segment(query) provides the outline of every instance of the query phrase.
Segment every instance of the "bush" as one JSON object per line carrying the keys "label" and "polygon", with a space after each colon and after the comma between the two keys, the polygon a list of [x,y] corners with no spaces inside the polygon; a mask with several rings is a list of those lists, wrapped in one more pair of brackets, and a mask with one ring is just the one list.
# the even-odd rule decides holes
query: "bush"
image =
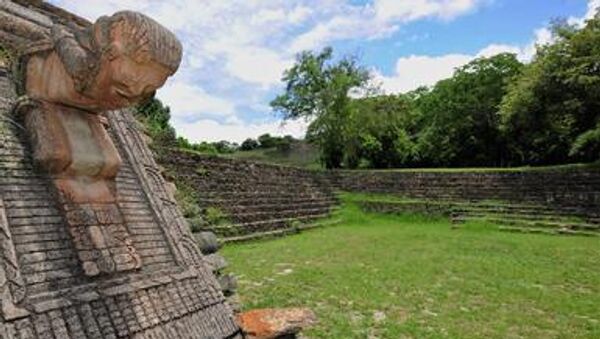
{"label": "bush", "polygon": [[259,148],[260,145],[258,141],[254,139],[250,138],[248,138],[241,144],[240,149],[242,151],[250,151]]}
{"label": "bush", "polygon": [[227,223],[227,215],[220,208],[216,207],[209,207],[205,209],[204,214],[204,218],[208,224],[215,225],[220,225],[226,223]]}

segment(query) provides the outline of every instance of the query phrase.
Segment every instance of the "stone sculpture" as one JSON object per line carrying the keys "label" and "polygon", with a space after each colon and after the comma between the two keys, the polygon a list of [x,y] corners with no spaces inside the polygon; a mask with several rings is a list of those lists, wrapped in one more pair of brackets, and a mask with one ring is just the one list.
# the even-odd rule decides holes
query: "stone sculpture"
{"label": "stone sculpture", "polygon": [[14,71],[0,66],[0,338],[240,338],[241,332],[205,257],[201,253],[148,148],[129,107],[152,95],[177,69],[181,59],[181,45],[173,34],[148,17],[135,12],[120,12],[92,23],[42,1],[0,0],[0,48],[10,48]]}
{"label": "stone sculpture", "polygon": [[72,31],[61,25],[53,25],[49,39],[42,40],[24,52],[19,65],[22,78],[22,90],[25,95],[16,110],[25,117],[25,124],[32,142],[35,161],[53,176],[84,272],[89,276],[141,268],[141,260],[133,245],[116,202],[114,181],[121,164],[121,157],[105,131],[103,112],[132,106],[149,97],[176,71],[181,60],[182,50],[180,43],[174,35],[150,18],[136,12],[124,11],[109,17],[101,17],[90,28]]}

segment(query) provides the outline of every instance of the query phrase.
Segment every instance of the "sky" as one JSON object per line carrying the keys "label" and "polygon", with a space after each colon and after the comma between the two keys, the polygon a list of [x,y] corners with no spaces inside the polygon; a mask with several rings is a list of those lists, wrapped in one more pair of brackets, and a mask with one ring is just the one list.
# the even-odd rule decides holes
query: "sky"
{"label": "sky", "polygon": [[354,55],[371,70],[374,78],[386,93],[405,92],[450,77],[454,69],[480,56],[489,56],[503,52],[516,53],[524,63],[532,59],[536,45],[552,42],[552,36],[547,28],[552,19],[563,18],[580,26],[600,8],[600,0],[168,0],[90,0],[82,1],[52,0],[53,3],[90,20],[125,9],[139,11],[150,16],[174,32],[182,42],[184,49],[183,61],[178,71],[157,93],[158,97],[171,108],[172,122],[178,134],[195,142],[226,140],[240,142],[249,137],[255,138],[262,134],[304,136],[307,124],[304,120],[285,122],[269,108],[269,102],[285,89],[281,79],[283,72],[293,64],[296,54],[304,50],[319,50],[326,46],[332,46],[337,56]]}

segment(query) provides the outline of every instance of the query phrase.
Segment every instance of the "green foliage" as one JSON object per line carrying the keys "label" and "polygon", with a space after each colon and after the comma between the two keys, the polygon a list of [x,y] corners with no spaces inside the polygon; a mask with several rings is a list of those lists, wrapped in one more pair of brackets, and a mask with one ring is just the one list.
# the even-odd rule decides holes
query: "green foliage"
{"label": "green foliage", "polygon": [[277,137],[273,137],[268,133],[267,133],[258,137],[258,143],[261,148],[271,148],[276,146],[278,141]]}
{"label": "green foliage", "polygon": [[190,226],[192,232],[198,232],[202,230],[205,222],[202,216],[202,210],[198,204],[197,193],[191,186],[181,182],[176,184],[177,189],[175,197],[184,217],[188,222]]}
{"label": "green foliage", "polygon": [[194,143],[190,142],[187,138],[181,137],[177,137],[177,147],[181,149],[189,150],[201,153],[214,155],[219,154],[230,154],[236,152],[239,148],[237,144],[225,140],[217,142],[206,142]]}
{"label": "green foliage", "polygon": [[509,332],[514,337],[533,338],[559,337],[570,338],[596,338],[600,336],[600,270],[600,242],[597,238],[530,235],[497,232],[495,225],[484,223],[469,223],[459,230],[452,230],[448,220],[432,220],[415,216],[390,216],[364,213],[352,204],[345,204],[339,215],[343,221],[334,227],[323,228],[275,240],[225,246],[221,251],[230,263],[230,270],[245,277],[239,281],[239,294],[243,297],[244,309],[302,306],[314,309],[320,322],[302,334],[316,338],[480,338],[505,338]]}
{"label": "green foliage", "polygon": [[413,100],[410,95],[383,95],[351,101],[351,118],[349,124],[349,135],[345,149],[345,167],[354,168],[362,166],[381,168],[401,167],[418,159],[415,142],[417,117],[418,113],[415,109]]}
{"label": "green foliage", "polygon": [[307,142],[304,140],[298,140],[294,139],[289,145],[281,144],[274,148],[259,148],[247,151],[240,151],[225,155],[225,156],[237,159],[242,159],[260,162],[271,163],[282,165],[316,169],[320,169],[321,167],[319,160],[319,152],[316,146]]}
{"label": "green foliage", "polygon": [[357,63],[355,59],[347,57],[333,63],[333,50],[329,47],[317,54],[309,51],[303,52],[297,56],[296,64],[285,72],[282,80],[286,83],[286,91],[271,102],[273,109],[282,114],[285,119],[313,119],[308,129],[307,138],[319,144],[323,164],[328,168],[336,168],[341,167],[344,157],[344,150],[347,134],[347,122],[350,115],[350,99],[349,94],[351,90],[365,86],[370,76],[368,71]]}
{"label": "green foliage", "polygon": [[152,98],[137,106],[136,116],[141,123],[145,126],[147,132],[153,141],[152,146],[157,150],[168,148],[172,147],[176,145],[176,136],[174,128],[170,124],[170,108],[162,103],[158,98]]}
{"label": "green foliage", "polygon": [[191,218],[199,216],[201,213],[201,209],[198,204],[197,195],[196,191],[193,189],[191,185],[187,185],[182,183],[178,183],[175,197],[178,203],[185,218]]}
{"label": "green foliage", "polygon": [[12,63],[15,57],[15,52],[12,50],[1,45],[0,46],[0,65],[7,67]]}
{"label": "green foliage", "polygon": [[452,78],[438,82],[430,91],[419,96],[415,101],[420,113],[420,130],[416,148],[422,164],[430,166],[500,166],[506,163],[502,137],[499,126],[498,108],[506,91],[506,87],[515,76],[519,75],[523,66],[513,54],[501,54],[488,58],[479,58],[456,70]]}
{"label": "green foliage", "polygon": [[240,149],[242,151],[249,151],[257,149],[260,145],[258,141],[254,139],[250,138],[248,138],[241,144]]}
{"label": "green foliage", "polygon": [[569,155],[572,157],[577,156],[583,154],[587,154],[592,155],[592,158],[598,158],[600,154],[600,122],[596,128],[583,133],[576,138],[572,145]]}
{"label": "green foliage", "polygon": [[208,169],[207,169],[203,167],[198,167],[195,169],[195,173],[199,175],[200,176],[206,176],[208,173]]}
{"label": "green foliage", "polygon": [[294,139],[291,135],[287,135],[283,137],[273,136],[267,133],[259,136],[257,140],[250,138],[246,139],[239,148],[240,151],[252,151],[258,149],[271,149],[276,148],[280,152],[284,153],[290,151],[293,143],[298,142],[298,140]]}
{"label": "green foliage", "polygon": [[540,47],[533,62],[527,66],[521,77],[511,85],[501,105],[502,126],[508,139],[512,163],[546,164],[573,161],[591,161],[599,158],[600,139],[594,131],[600,120],[600,15],[587,22],[586,26],[580,29],[561,23],[554,24],[555,43]]}
{"label": "green foliage", "polygon": [[227,218],[227,214],[217,207],[209,207],[205,209],[203,214],[205,219],[208,224],[213,225],[221,225],[228,222]]}

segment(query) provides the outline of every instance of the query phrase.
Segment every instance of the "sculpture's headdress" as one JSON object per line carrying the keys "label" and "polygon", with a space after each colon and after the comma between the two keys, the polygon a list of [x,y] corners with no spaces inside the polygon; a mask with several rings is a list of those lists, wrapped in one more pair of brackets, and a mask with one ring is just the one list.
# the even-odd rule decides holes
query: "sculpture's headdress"
{"label": "sculpture's headdress", "polygon": [[182,48],[181,44],[174,34],[158,23],[154,20],[140,13],[131,11],[123,11],[115,13],[111,16],[104,16],[99,18],[94,25],[99,29],[96,39],[97,47],[101,49],[101,53],[109,46],[114,37],[115,28],[121,25],[126,53],[132,57],[143,58],[147,58],[164,66],[170,70],[172,75],[177,70],[182,58]]}

